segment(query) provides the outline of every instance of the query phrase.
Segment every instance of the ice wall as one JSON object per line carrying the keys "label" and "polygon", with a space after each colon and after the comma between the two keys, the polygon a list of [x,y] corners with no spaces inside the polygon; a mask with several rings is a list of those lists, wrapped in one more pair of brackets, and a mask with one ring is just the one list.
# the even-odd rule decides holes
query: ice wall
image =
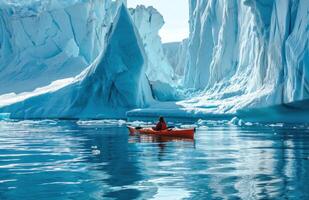
{"label": "ice wall", "polygon": [[159,81],[173,85],[176,79],[174,71],[167,58],[164,52],[159,34],[159,30],[161,29],[164,24],[164,20],[162,16],[155,8],[151,7],[146,7],[142,5],[137,7],[134,9],[130,9],[133,20],[138,29],[139,33],[141,36],[148,59],[148,67],[146,72],[148,79],[152,82]]}
{"label": "ice wall", "polygon": [[163,44],[163,46],[164,52],[169,62],[173,68],[175,72],[175,74],[182,78],[184,75],[184,70],[186,65],[188,61],[187,56],[188,45],[188,41],[186,38],[184,41],[178,42],[167,43]]}
{"label": "ice wall", "polygon": [[[7,96],[16,102],[8,102],[0,108],[0,113],[11,113],[11,118],[27,119],[32,118],[98,118],[125,117],[125,112],[130,109],[144,107],[152,101],[152,97],[151,90],[145,75],[145,71],[147,67],[147,59],[141,39],[125,6],[123,4],[119,9],[118,13],[107,33],[105,48],[88,68],[72,80],[64,81],[62,85],[55,87],[50,86],[42,89],[43,93],[39,94],[35,93],[31,94],[21,94],[16,97]],[[0,103],[5,102],[6,98],[2,96]]]}
{"label": "ice wall", "polygon": [[289,18],[286,22],[289,26],[289,31],[290,33],[286,40],[284,44],[284,54],[286,62],[286,66],[285,75],[287,79],[284,86],[285,87],[284,91],[285,99],[284,97],[285,102],[290,102],[309,98],[309,1],[299,1],[298,5],[296,0],[295,3],[291,5],[287,4],[285,8],[289,13]]}
{"label": "ice wall", "polygon": [[3,0],[0,5],[0,93],[31,91],[38,87],[44,86],[57,79],[73,76],[77,75],[95,59],[104,46],[104,39],[108,27],[115,14],[116,8],[120,1],[114,2],[111,0],[93,0],[89,1],[79,0],[62,1],[46,0],[9,0]]}
{"label": "ice wall", "polygon": [[235,0],[190,0],[190,17],[189,60],[185,70],[185,86],[203,90],[205,94],[193,101],[196,107],[203,107],[211,105],[215,107],[216,112],[235,112],[241,108],[260,107],[285,103],[308,98],[309,87],[308,83],[309,79],[308,71],[309,67],[308,59],[309,13],[309,0],[245,0],[241,1]]}

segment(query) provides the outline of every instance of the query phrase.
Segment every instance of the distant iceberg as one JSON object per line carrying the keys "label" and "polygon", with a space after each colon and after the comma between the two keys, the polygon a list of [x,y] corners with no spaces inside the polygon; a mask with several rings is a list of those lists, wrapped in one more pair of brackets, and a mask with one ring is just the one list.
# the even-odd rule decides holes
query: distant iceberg
{"label": "distant iceberg", "polygon": [[177,94],[176,88],[178,84],[178,78],[174,70],[174,69],[168,60],[168,58],[165,54],[159,33],[159,29],[160,30],[164,24],[164,20],[162,16],[156,9],[151,6],[147,7],[140,5],[134,9],[130,9],[130,12],[135,25],[136,26],[142,40],[143,44],[148,60],[148,65],[146,71],[146,75],[151,85],[153,96],[158,100],[174,100],[179,98]]}
{"label": "distant iceberg", "polygon": [[159,81],[164,83],[173,84],[175,80],[174,74],[175,76],[174,70],[170,64],[164,52],[163,48],[159,34],[159,30],[161,29],[164,24],[164,20],[162,16],[155,8],[151,7],[146,7],[142,5],[137,7],[134,9],[130,9],[133,21],[138,30],[143,42],[144,46],[148,59],[148,67],[146,71],[147,76],[149,80],[154,82]]}

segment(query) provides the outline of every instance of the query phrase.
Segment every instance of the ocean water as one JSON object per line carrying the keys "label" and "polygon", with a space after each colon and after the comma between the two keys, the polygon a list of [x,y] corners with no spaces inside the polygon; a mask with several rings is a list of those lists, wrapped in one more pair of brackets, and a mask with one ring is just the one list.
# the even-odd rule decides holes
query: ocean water
{"label": "ocean water", "polygon": [[304,125],[287,125],[281,124],[263,125],[248,123],[242,126],[237,126],[225,123],[206,121],[196,123],[197,129],[195,140],[186,140],[140,135],[130,136],[126,128],[126,122],[114,120],[92,121],[59,121],[46,120],[42,121],[0,121],[0,200],[31,199],[137,199],[268,199],[309,199],[309,127]]}

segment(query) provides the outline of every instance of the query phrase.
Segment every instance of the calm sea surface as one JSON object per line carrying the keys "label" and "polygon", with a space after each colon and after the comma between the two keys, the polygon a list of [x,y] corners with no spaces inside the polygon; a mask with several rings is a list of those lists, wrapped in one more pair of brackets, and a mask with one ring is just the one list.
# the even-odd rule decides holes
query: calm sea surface
{"label": "calm sea surface", "polygon": [[0,200],[31,199],[82,199],[195,199],[309,199],[309,130],[307,125],[286,125],[278,124],[268,125],[248,124],[242,127],[230,125],[226,123],[209,122],[205,121],[198,126],[195,140],[181,140],[138,135],[130,136],[123,121],[45,121],[0,121]]}

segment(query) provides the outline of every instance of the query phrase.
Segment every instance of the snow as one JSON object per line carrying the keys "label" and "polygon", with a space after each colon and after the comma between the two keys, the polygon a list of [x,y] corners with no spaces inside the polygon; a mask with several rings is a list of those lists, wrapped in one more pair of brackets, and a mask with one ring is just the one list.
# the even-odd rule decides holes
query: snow
{"label": "snow", "polygon": [[118,118],[125,117],[125,112],[130,109],[144,107],[152,101],[150,87],[145,75],[145,71],[147,64],[147,59],[140,38],[126,7],[121,5],[108,34],[105,44],[105,48],[90,66],[72,80],[63,84],[54,91],[55,87],[49,87],[52,89],[44,93],[38,92],[34,95],[24,98],[18,97],[17,101],[1,108],[0,113],[11,113],[11,118],[72,118]]}

